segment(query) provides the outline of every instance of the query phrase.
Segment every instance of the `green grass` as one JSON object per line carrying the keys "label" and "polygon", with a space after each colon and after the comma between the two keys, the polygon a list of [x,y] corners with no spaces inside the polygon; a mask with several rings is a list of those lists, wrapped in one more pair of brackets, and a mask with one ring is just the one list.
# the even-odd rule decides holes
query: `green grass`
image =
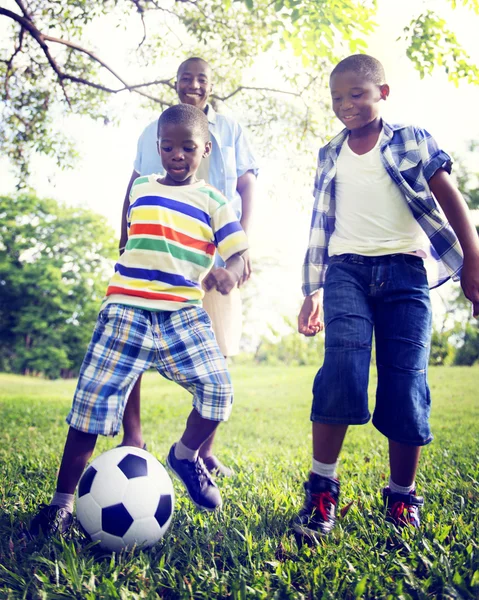
{"label": "green grass", "polygon": [[[237,471],[234,478],[220,481],[225,506],[219,514],[197,513],[175,478],[177,501],[173,524],[164,540],[149,551],[134,551],[113,555],[100,551],[77,533],[65,540],[25,542],[20,535],[40,502],[50,501],[67,428],[63,420],[69,409],[75,382],[49,381],[0,375],[0,598],[237,598],[479,598],[479,430],[478,371],[474,368],[434,368],[429,372],[433,398],[432,425],[436,440],[424,450],[417,481],[426,501],[421,531],[396,532],[383,518],[380,490],[388,478],[386,443],[371,425],[350,428],[339,464],[342,487],[340,508],[352,504],[330,537],[313,547],[298,547],[288,525],[303,501],[302,484],[309,470],[311,439],[309,418],[311,382],[315,371],[310,368],[274,368],[236,367],[232,368],[237,400],[231,420],[219,429],[216,452]],[[152,373],[143,378],[143,418],[145,435],[150,451],[163,462],[171,443],[179,438],[191,403],[183,390]],[[97,454],[115,445],[118,440],[100,439]]]}

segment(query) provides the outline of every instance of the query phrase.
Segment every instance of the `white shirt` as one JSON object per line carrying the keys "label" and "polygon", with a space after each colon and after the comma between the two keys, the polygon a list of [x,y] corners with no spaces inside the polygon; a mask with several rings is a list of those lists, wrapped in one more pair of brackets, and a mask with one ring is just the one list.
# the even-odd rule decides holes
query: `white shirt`
{"label": "white shirt", "polygon": [[412,213],[403,194],[391,179],[382,163],[379,144],[382,134],[376,144],[370,151],[362,155],[355,154],[349,146],[348,140],[343,144],[338,158],[335,182],[336,214],[335,228],[331,236],[328,250],[329,256],[351,253],[369,256],[376,256],[419,251],[424,256],[422,249],[427,247],[427,239]]}

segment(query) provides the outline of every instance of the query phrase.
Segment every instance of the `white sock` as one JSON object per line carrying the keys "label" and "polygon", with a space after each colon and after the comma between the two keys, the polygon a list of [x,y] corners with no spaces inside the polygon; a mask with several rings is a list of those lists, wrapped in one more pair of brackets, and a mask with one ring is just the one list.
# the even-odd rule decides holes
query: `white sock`
{"label": "white sock", "polygon": [[178,460],[187,460],[191,462],[195,461],[199,453],[199,450],[193,450],[184,445],[181,440],[176,443],[174,452],[175,456]]}
{"label": "white sock", "polygon": [[389,479],[389,486],[390,490],[394,493],[406,494],[410,494],[414,489],[415,491],[415,482],[414,482],[409,486],[402,486],[398,485],[393,481],[391,477]]}
{"label": "white sock", "polygon": [[55,505],[65,509],[70,513],[73,513],[74,501],[74,494],[62,493],[55,491],[54,495],[50,504],[51,505]]}
{"label": "white sock", "polygon": [[312,463],[312,472],[320,476],[332,479],[336,479],[336,472],[338,461],[334,462],[335,463],[329,464],[323,463],[314,459],[313,456]]}

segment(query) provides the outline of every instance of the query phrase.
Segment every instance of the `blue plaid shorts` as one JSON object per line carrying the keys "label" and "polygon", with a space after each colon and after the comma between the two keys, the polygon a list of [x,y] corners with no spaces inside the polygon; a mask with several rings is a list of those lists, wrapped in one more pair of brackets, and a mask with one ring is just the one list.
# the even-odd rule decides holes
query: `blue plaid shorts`
{"label": "blue plaid shorts", "polygon": [[99,314],[94,332],[82,365],[72,407],[66,422],[75,429],[91,434],[114,435],[119,432],[127,399],[139,375],[153,366],[165,377],[180,384],[193,395],[193,405],[203,418],[218,421],[226,421],[231,411],[233,399],[232,385],[225,358],[221,354],[211,327],[211,322],[204,309],[192,306],[172,312],[164,311],[155,312],[117,304],[108,304]]}

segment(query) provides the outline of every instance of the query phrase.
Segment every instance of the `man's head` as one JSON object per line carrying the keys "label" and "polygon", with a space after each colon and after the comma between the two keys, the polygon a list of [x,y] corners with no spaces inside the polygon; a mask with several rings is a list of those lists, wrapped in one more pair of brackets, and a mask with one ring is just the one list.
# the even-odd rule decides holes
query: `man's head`
{"label": "man's head", "polygon": [[203,111],[189,104],[179,104],[169,108],[160,115],[158,122],[158,150],[164,167],[166,171],[165,184],[170,185],[189,185],[195,181],[195,174],[200,165],[202,158],[208,156],[211,151],[211,141],[209,140],[208,121]]}
{"label": "man's head", "polygon": [[362,128],[379,118],[379,101],[387,98],[389,94],[389,87],[385,82],[385,74],[381,63],[376,59],[368,55],[359,54],[350,56],[338,63],[331,73],[330,80],[330,87],[333,104],[333,111],[348,129],[355,130]]}
{"label": "man's head", "polygon": [[212,90],[212,72],[208,63],[199,57],[192,57],[184,61],[179,67],[177,73],[176,89],[180,102],[185,104],[189,104],[198,108],[204,111]]}

